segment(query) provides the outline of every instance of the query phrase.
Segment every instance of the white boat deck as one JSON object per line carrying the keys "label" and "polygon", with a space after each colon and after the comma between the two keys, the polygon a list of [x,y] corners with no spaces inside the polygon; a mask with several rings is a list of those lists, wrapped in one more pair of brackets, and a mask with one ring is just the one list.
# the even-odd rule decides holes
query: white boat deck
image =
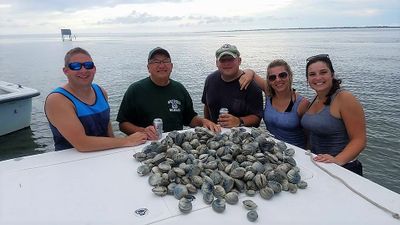
{"label": "white boat deck", "polygon": [[[153,194],[147,181],[148,177],[140,177],[135,170],[140,164],[132,157],[133,153],[141,150],[143,146],[90,153],[81,153],[73,149],[32,156],[0,162],[0,225],[23,224],[39,224],[43,225],[66,224],[139,224],[254,224],[246,219],[247,212],[240,202],[245,199],[251,199],[258,204],[257,210],[259,217],[255,224],[305,224],[351,224],[355,225],[400,224],[400,220],[394,218],[389,214],[374,206],[352,192],[339,182],[315,166],[302,149],[293,147],[296,151],[295,158],[301,170],[301,175],[308,184],[308,188],[304,190],[299,189],[297,193],[281,192],[270,200],[264,200],[259,196],[251,197],[241,194],[238,205],[228,205],[225,211],[221,214],[214,212],[210,206],[204,203],[199,193],[193,203],[193,212],[182,215],[178,209],[178,201],[172,196],[159,197]],[[342,178],[357,190],[378,203],[395,212],[400,213],[400,195],[366,179],[333,164],[322,164],[322,166]],[[134,212],[140,208],[147,208],[148,212],[142,217]]]}
{"label": "white boat deck", "polygon": [[37,90],[19,85],[2,81],[0,81],[0,103],[5,103],[7,102],[19,100],[31,98],[39,95],[40,94]]}

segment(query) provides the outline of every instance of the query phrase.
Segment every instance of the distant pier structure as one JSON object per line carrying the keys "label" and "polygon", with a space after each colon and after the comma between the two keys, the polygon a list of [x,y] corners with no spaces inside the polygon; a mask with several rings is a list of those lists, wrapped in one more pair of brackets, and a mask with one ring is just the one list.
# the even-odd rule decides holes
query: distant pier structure
{"label": "distant pier structure", "polygon": [[[61,33],[62,41],[65,41],[66,39],[70,41],[72,41],[72,33],[70,29],[61,29]],[[68,38],[65,38],[66,37]],[[76,40],[76,37],[75,38]]]}

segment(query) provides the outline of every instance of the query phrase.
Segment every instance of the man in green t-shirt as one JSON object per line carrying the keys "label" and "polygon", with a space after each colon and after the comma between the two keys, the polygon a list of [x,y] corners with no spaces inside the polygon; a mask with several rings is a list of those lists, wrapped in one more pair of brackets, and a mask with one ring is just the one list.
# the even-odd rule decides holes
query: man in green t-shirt
{"label": "man in green t-shirt", "polygon": [[163,131],[166,132],[183,129],[183,125],[192,127],[199,126],[203,126],[213,131],[219,132],[221,128],[217,125],[209,120],[201,117],[194,111],[192,100],[188,92],[182,84],[169,78],[173,67],[169,52],[162,48],[158,47],[150,51],[148,58],[148,66],[149,76],[130,85],[124,96],[119,109],[117,119],[121,131],[128,135],[139,131],[146,133],[149,140],[156,140],[158,136],[153,124],[154,118],[161,118],[163,121]]}

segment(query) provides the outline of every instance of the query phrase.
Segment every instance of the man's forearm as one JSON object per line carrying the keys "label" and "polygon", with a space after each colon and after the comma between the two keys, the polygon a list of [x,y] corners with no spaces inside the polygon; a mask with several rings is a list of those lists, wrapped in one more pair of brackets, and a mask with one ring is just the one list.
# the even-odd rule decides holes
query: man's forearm
{"label": "man's forearm", "polygon": [[128,135],[138,132],[143,132],[145,128],[137,126],[129,122],[123,122],[119,124],[120,130],[124,133]]}
{"label": "man's forearm", "polygon": [[257,116],[255,115],[247,115],[249,116],[239,117],[243,120],[244,126],[249,127],[258,127],[260,124],[261,119]]}

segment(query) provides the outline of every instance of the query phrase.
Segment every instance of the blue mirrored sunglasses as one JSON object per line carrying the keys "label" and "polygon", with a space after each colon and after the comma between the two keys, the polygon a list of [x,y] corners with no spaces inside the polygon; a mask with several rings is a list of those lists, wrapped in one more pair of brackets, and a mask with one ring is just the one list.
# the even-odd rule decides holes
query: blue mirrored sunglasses
{"label": "blue mirrored sunglasses", "polygon": [[77,71],[81,69],[82,67],[82,65],[85,69],[90,70],[94,68],[94,63],[89,61],[87,62],[82,62],[84,63],[77,62],[73,62],[68,64],[69,69]]}

